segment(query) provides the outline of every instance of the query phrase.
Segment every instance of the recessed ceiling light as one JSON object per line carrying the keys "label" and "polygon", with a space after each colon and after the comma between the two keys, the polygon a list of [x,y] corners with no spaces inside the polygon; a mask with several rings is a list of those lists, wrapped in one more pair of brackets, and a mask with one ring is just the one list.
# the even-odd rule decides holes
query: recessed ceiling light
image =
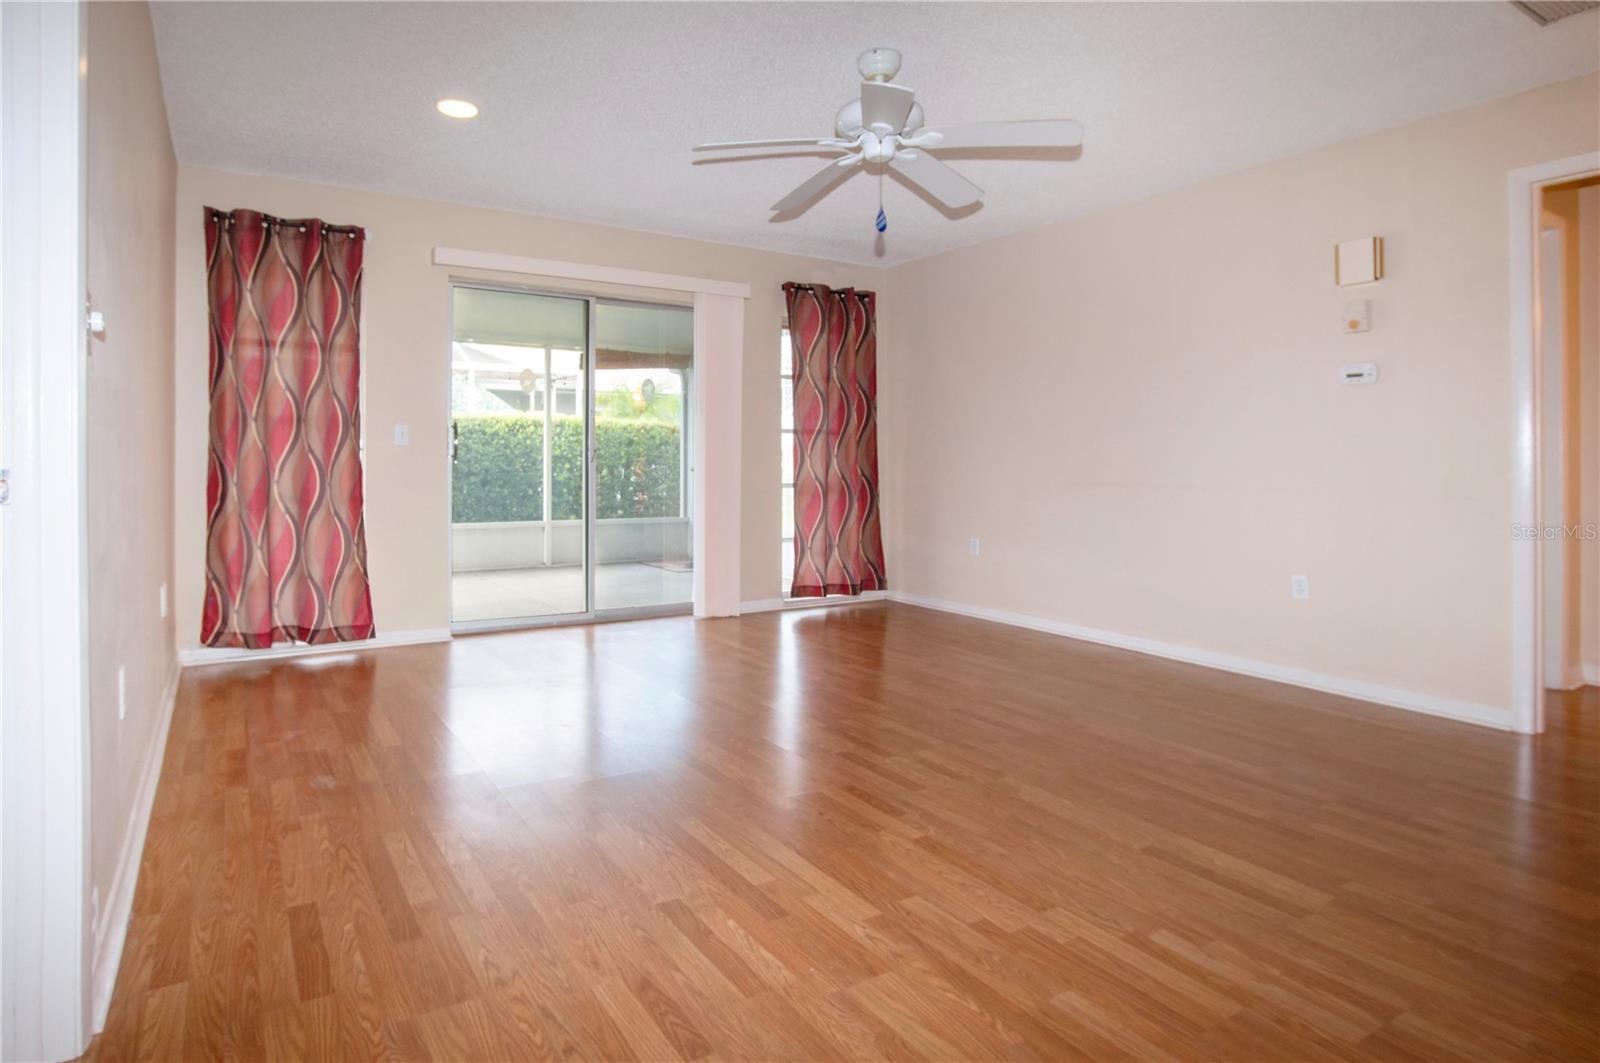
{"label": "recessed ceiling light", "polygon": [[480,109],[474,104],[465,100],[453,98],[444,98],[437,101],[436,107],[439,112],[449,117],[460,119],[468,119],[476,117]]}

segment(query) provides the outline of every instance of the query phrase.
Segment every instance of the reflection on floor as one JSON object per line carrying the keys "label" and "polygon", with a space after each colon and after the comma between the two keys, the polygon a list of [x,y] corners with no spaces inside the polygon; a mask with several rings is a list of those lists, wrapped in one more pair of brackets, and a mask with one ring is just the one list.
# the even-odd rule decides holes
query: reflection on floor
{"label": "reflection on floor", "polygon": [[[453,574],[453,619],[457,622],[544,616],[584,612],[584,569],[577,565],[458,573]],[[596,576],[596,609],[636,608],[690,602],[692,597],[692,569],[687,562],[646,563],[628,562],[598,565]]]}

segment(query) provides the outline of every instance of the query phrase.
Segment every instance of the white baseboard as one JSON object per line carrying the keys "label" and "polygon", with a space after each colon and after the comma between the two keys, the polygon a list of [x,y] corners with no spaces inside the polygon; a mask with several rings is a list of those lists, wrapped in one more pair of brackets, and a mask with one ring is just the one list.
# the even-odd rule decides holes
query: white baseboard
{"label": "white baseboard", "polygon": [[1581,666],[1575,666],[1567,669],[1558,681],[1553,682],[1549,680],[1547,672],[1545,678],[1545,685],[1546,689],[1566,691],[1575,690],[1585,685],[1585,678]]}
{"label": "white baseboard", "polygon": [[1546,689],[1565,691],[1573,691],[1587,685],[1600,685],[1600,666],[1589,664],[1568,666],[1559,682],[1550,682],[1546,676]]}
{"label": "white baseboard", "polygon": [[187,667],[243,661],[258,661],[330,653],[347,653],[400,646],[449,641],[452,632],[447,628],[405,630],[380,634],[371,639],[355,642],[307,644],[291,643],[264,649],[201,647],[181,649],[178,656],[180,665]]}
{"label": "white baseboard", "polygon": [[1503,730],[1514,727],[1511,711],[1486,704],[1461,701],[1365,681],[1333,676],[1275,664],[991,608],[893,591],[888,595],[894,601],[1111,646],[1212,668]]}
{"label": "white baseboard", "polygon": [[851,605],[869,602],[890,600],[890,593],[885,591],[866,591],[856,596],[831,596],[820,598],[788,599],[780,598],[746,601],[741,603],[739,611],[740,615],[772,611]]}
{"label": "white baseboard", "polygon": [[130,811],[116,868],[96,926],[92,975],[92,1030],[96,1035],[103,1030],[122,957],[146,837],[165,754],[181,669],[175,660],[170,668],[157,710],[160,715],[150,747],[145,751],[144,765]]}

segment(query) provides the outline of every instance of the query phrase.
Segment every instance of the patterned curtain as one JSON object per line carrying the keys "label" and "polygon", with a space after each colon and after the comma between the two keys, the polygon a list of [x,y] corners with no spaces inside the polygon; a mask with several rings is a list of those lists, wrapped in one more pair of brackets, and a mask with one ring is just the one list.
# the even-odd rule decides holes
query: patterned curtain
{"label": "patterned curtain", "polygon": [[791,283],[785,285],[793,359],[795,448],[793,597],[819,597],[831,594],[856,595],[863,591],[887,589],[880,521],[876,435],[876,372],[875,294],[870,292]]}
{"label": "patterned curtain", "polygon": [[201,639],[205,645],[258,648],[289,640],[322,643],[371,638],[374,630],[366,566],[359,422],[359,326],[364,230],[309,220],[285,220],[242,209],[226,213],[206,207],[205,232],[210,314],[210,446],[207,489],[208,539]]}

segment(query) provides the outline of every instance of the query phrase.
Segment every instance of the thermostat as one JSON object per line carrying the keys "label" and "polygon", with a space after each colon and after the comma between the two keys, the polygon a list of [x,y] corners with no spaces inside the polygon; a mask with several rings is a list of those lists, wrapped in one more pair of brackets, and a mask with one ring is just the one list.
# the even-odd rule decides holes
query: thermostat
{"label": "thermostat", "polygon": [[1340,378],[1343,383],[1350,384],[1375,384],[1378,380],[1378,368],[1376,363],[1359,363],[1342,366],[1340,370]]}

